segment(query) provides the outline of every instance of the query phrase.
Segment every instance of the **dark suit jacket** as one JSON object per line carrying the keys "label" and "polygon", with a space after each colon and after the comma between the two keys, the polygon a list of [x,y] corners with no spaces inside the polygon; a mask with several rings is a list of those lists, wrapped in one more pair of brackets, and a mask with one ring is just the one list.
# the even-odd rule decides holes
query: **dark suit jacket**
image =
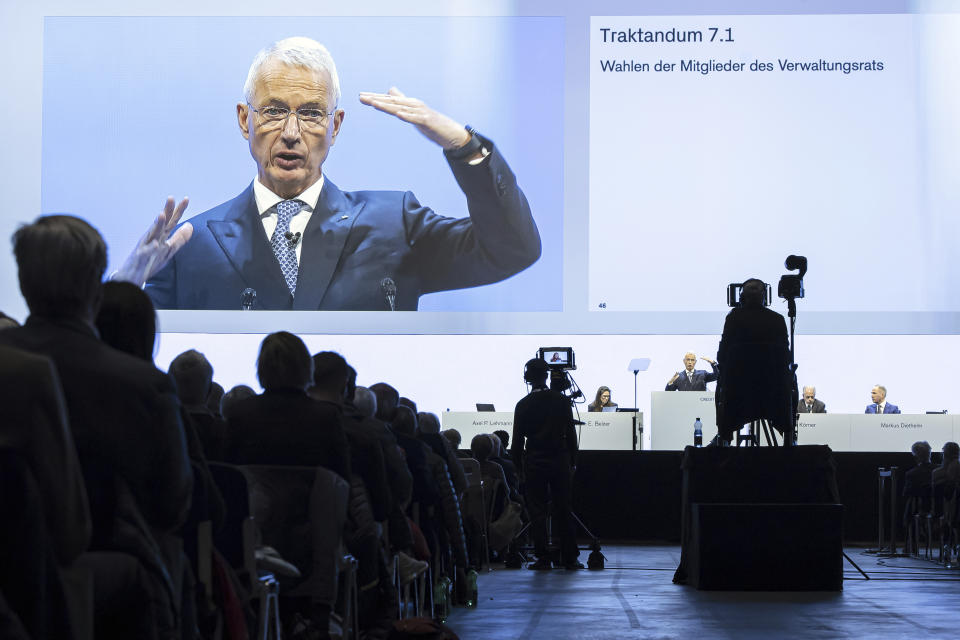
{"label": "dark suit jacket", "polygon": [[85,480],[93,521],[93,549],[104,548],[113,537],[113,524],[117,501],[116,478],[125,481],[140,511],[156,531],[172,531],[184,522],[190,503],[193,478],[180,415],[180,406],[171,380],[150,363],[114,349],[101,342],[92,327],[80,321],[42,318],[31,315],[24,326],[0,332],[0,343],[48,356],[53,360],[62,383],[70,427]]}
{"label": "dark suit jacket", "polygon": [[921,463],[904,473],[904,480],[903,495],[909,497],[929,498],[931,495],[932,475],[935,468],[933,464],[929,462]]}
{"label": "dark suit jacket", "polygon": [[47,358],[0,345],[0,447],[16,449],[30,467],[41,494],[46,525],[58,560],[63,565],[69,564],[86,549],[90,541],[92,526],[86,493],[74,443],[69,427],[60,383],[52,362]]}
{"label": "dark suit jacket", "polygon": [[[897,414],[901,413],[898,407],[890,403],[886,403],[884,406],[883,414]],[[865,414],[877,414],[877,404],[873,403],[866,406],[865,410]]]}
{"label": "dark suit jacket", "polygon": [[716,398],[718,431],[725,437],[748,422],[761,418],[770,420],[773,425],[782,429],[791,424],[796,398],[792,390],[792,375],[789,369],[789,353],[786,324],[783,316],[767,308],[735,308],[727,315],[717,357],[720,369]]}
{"label": "dark suit jacket", "polygon": [[296,296],[291,297],[257,211],[252,184],[237,197],[189,220],[195,229],[192,239],[147,284],[146,290],[158,308],[235,310],[241,308],[241,293],[249,287],[257,291],[256,309],[337,310],[390,310],[380,281],[388,277],[395,281],[397,310],[416,310],[420,295],[438,291],[471,287],[503,280],[527,267],[540,258],[540,237],[526,200],[506,162],[495,148],[487,159],[476,166],[451,160],[450,166],[467,199],[470,218],[446,218],[421,205],[411,192],[366,191],[342,192],[327,178],[303,236]]}
{"label": "dark suit jacket", "polygon": [[805,402],[801,399],[798,403],[797,409],[798,413],[827,413],[825,406],[825,403],[815,398],[811,410],[808,410]]}
{"label": "dark suit jacket", "polygon": [[679,373],[681,374],[673,384],[666,384],[665,391],[703,391],[707,390],[706,384],[717,380],[719,376],[718,366],[713,363],[711,372],[694,369],[692,383],[688,378],[685,369]]}
{"label": "dark suit jacket", "polygon": [[348,482],[351,474],[349,450],[340,410],[330,403],[321,403],[309,397],[304,390],[292,389],[269,390],[260,395],[245,399],[237,404],[227,426],[226,460],[231,463],[245,465],[277,465],[315,467],[321,466],[338,474]]}

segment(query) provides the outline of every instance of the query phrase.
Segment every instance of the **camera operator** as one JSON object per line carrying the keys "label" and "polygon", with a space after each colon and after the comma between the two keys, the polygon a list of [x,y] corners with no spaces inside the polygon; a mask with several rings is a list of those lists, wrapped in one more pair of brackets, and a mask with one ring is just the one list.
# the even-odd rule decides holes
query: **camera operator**
{"label": "camera operator", "polygon": [[767,419],[780,431],[791,426],[795,400],[792,396],[789,365],[790,358],[785,319],[782,315],[765,307],[767,286],[759,279],[752,278],[743,283],[739,306],[732,309],[726,318],[717,358],[721,367],[716,398],[718,435],[711,444],[728,447],[734,432],[752,420]]}
{"label": "camera operator", "polygon": [[525,481],[527,504],[532,522],[531,529],[537,561],[528,568],[539,570],[551,569],[551,562],[547,545],[547,510],[548,494],[553,498],[554,521],[559,529],[561,542],[561,561],[564,568],[570,570],[584,568],[577,559],[579,553],[576,543],[574,523],[570,508],[572,478],[577,452],[577,445],[570,400],[561,393],[546,387],[549,369],[545,361],[536,357],[525,364],[524,378],[532,387],[532,391],[515,406],[511,454]]}

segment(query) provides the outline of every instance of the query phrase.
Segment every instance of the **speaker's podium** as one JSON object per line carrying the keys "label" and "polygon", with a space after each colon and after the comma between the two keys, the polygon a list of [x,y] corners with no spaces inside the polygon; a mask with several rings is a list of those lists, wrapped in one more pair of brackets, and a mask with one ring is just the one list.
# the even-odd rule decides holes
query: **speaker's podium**
{"label": "speaker's podium", "polygon": [[837,591],[842,590],[842,506],[839,502],[832,451],[826,446],[736,448],[730,447],[686,448],[683,461],[681,560],[674,577],[674,582],[708,590]]}

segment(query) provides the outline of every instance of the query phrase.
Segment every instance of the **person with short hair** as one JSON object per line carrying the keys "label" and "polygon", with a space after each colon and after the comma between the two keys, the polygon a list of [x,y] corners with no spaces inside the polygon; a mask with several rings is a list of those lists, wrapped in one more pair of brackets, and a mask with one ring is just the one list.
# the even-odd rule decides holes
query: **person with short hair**
{"label": "person with short hair", "polygon": [[929,498],[934,467],[931,461],[931,446],[925,441],[917,441],[910,447],[916,465],[904,474],[904,481],[903,496],[910,497]]}
{"label": "person with short hair", "polygon": [[932,486],[938,493],[942,493],[943,497],[947,498],[951,497],[956,489],[960,487],[960,446],[955,442],[948,442],[943,445],[942,450],[943,458],[940,466],[933,469],[931,477]]}
{"label": "person with short hair", "polygon": [[204,355],[194,349],[190,349],[176,356],[171,363],[169,369],[169,374],[174,380],[182,404],[189,409],[208,411],[206,404],[213,380],[213,367]]}
{"label": "person with short hair", "polygon": [[715,446],[726,446],[730,444],[734,432],[753,420],[769,420],[771,425],[783,432],[793,428],[793,412],[797,402],[793,375],[789,368],[790,357],[785,318],[781,315],[765,306],[766,284],[756,278],[750,278],[743,283],[740,303],[727,314],[718,350],[719,375],[715,399],[718,434],[711,444]]}
{"label": "person with short hair", "polygon": [[[172,537],[186,519],[191,501],[193,478],[177,396],[171,379],[148,361],[114,349],[100,340],[93,324],[103,295],[102,280],[107,261],[107,248],[99,232],[82,219],[68,215],[48,215],[19,228],[12,237],[20,288],[31,314],[23,326],[0,331],[0,344],[50,357],[62,384],[70,429],[84,476],[92,519],[91,551],[134,551],[138,569],[128,569],[108,560],[91,562],[96,582],[105,588],[97,592],[95,631],[98,637],[128,637],[180,635],[175,613],[179,608],[179,594],[172,594],[147,566],[180,576],[170,557],[154,551],[158,546],[126,528],[126,544],[117,543],[118,523],[142,519],[153,539]],[[144,597],[126,604],[119,598],[141,588],[146,590]]]}
{"label": "person with short hair", "polygon": [[265,393],[239,402],[228,421],[226,449],[227,461],[236,464],[322,466],[348,480],[350,476],[350,458],[348,444],[339,412],[333,407],[318,403],[307,395],[306,390],[312,381],[312,360],[302,340],[292,333],[283,331],[270,334],[262,342],[257,362],[258,377]]}
{"label": "person with short hair", "polygon": [[565,569],[580,569],[584,566],[579,562],[574,523],[571,509],[572,473],[575,468],[578,446],[570,402],[563,394],[547,387],[548,367],[543,360],[535,358],[525,363],[524,380],[531,385],[531,392],[517,403],[514,413],[512,444],[512,458],[523,479],[519,483],[525,485],[527,504],[531,520],[530,526],[537,560],[528,567],[537,570],[549,570],[552,566],[547,545],[547,513],[548,495],[552,500],[555,517],[554,524],[560,531],[560,562]]}
{"label": "person with short hair", "polygon": [[899,414],[900,410],[898,406],[886,401],[887,391],[886,387],[878,384],[873,387],[871,391],[871,395],[872,403],[866,406],[865,410],[865,414]]}
{"label": "person with short hair", "polygon": [[707,391],[707,383],[718,380],[719,372],[717,362],[706,357],[699,358],[709,363],[713,371],[709,372],[694,368],[698,358],[694,353],[688,352],[683,357],[684,369],[675,373],[668,382],[665,388],[666,391]]}
{"label": "person with short hair", "polygon": [[257,395],[255,391],[247,385],[238,384],[225,393],[221,400],[220,409],[220,415],[229,422],[230,418],[234,415],[236,405],[241,401]]}
{"label": "person with short hair", "polygon": [[816,388],[813,386],[803,386],[802,395],[801,399],[798,403],[798,413],[827,413],[825,403],[816,398]]}
{"label": "person with short hair", "polygon": [[340,106],[340,80],[332,57],[324,46],[309,38],[293,36],[266,46],[253,60],[234,116],[257,167],[257,178],[237,197],[197,216],[172,233],[188,202],[168,199],[163,213],[134,249],[116,277],[145,286],[158,308],[197,309],[239,309],[244,290],[256,290],[254,308],[314,310],[416,310],[422,294],[477,286],[504,280],[533,264],[541,256],[540,236],[528,203],[508,165],[492,141],[392,87],[386,94],[361,92],[359,102],[410,124],[440,148],[466,198],[469,218],[446,218],[421,205],[410,191],[340,191],[322,169],[338,137],[346,113]]}

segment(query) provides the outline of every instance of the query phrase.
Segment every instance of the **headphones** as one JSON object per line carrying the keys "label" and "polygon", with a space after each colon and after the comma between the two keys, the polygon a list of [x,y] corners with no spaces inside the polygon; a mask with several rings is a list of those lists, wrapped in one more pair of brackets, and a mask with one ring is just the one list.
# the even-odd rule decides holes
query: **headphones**
{"label": "headphones", "polygon": [[541,359],[537,358],[533,358],[525,364],[523,377],[526,382],[531,384],[540,383],[545,383],[547,376],[548,378],[549,369],[546,363]]}

